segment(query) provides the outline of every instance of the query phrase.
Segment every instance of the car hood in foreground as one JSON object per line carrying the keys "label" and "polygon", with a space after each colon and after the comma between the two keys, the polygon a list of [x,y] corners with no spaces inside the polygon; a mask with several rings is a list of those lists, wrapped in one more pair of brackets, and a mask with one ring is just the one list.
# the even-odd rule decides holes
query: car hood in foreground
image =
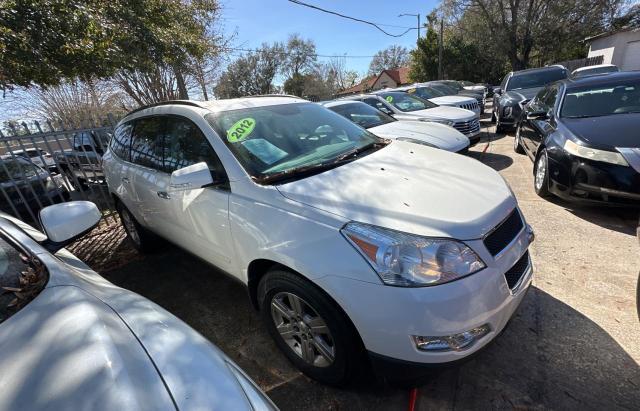
{"label": "car hood in foreground", "polygon": [[560,122],[573,134],[577,137],[595,148],[599,147],[611,149],[614,147],[630,147],[635,148],[640,147],[640,137],[639,133],[640,119],[640,113],[624,113],[614,115],[584,118],[560,118]]}
{"label": "car hood in foreground", "polygon": [[502,177],[494,170],[471,158],[424,146],[395,140],[383,149],[339,167],[320,174],[278,186],[278,190],[288,198],[343,217],[348,220],[372,224],[417,235],[448,237],[460,239],[476,239],[483,236],[507,216],[516,205],[516,201]]}
{"label": "car hood in foreground", "polygon": [[370,128],[367,130],[380,137],[393,139],[400,138],[410,138],[426,142],[448,151],[456,152],[466,147],[470,144],[469,139],[464,135],[455,129],[446,125],[432,122],[402,121],[397,121]]}
{"label": "car hood in foreground", "polygon": [[401,116],[412,117],[416,117],[451,120],[456,121],[472,121],[476,116],[474,112],[469,110],[463,109],[457,107],[443,106],[439,106],[433,108],[408,112],[397,113]]}

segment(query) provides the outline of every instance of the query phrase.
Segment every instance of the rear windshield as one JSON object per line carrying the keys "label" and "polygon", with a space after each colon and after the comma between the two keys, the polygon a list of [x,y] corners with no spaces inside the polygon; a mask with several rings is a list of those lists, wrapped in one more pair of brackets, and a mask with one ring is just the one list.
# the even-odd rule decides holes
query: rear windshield
{"label": "rear windshield", "polygon": [[567,78],[567,71],[564,69],[559,69],[555,70],[549,70],[518,75],[511,77],[507,85],[507,91],[525,89],[542,87],[550,83]]}
{"label": "rear windshield", "polygon": [[561,111],[561,117],[575,118],[592,117],[596,117],[617,114],[640,113],[640,80],[635,80],[616,85],[606,85],[592,86],[568,90],[565,95]]}
{"label": "rear windshield", "polygon": [[588,69],[576,72],[573,76],[577,78],[587,76],[606,73],[617,72],[619,71],[617,67],[615,66],[607,66],[603,67],[591,68]]}
{"label": "rear windshield", "polygon": [[389,103],[401,111],[405,112],[409,112],[433,108],[438,106],[437,105],[429,101],[404,92],[383,92],[377,94]]}
{"label": "rear windshield", "polygon": [[342,104],[329,107],[329,109],[339,114],[366,129],[397,121],[392,117],[378,110],[367,104],[360,102],[354,102],[352,103]]}

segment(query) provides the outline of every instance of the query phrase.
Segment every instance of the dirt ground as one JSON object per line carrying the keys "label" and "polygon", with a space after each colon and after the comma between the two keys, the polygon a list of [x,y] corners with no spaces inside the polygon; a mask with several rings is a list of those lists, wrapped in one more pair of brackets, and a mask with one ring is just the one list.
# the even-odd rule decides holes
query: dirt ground
{"label": "dirt ground", "polygon": [[[635,234],[638,213],[604,208],[582,207],[558,201],[547,201],[537,197],[533,189],[532,163],[526,156],[513,153],[513,135],[494,135],[492,126],[485,120],[486,136],[469,154],[500,172],[513,188],[525,216],[536,232],[536,240],[530,249],[536,270],[533,285],[507,330],[481,354],[462,366],[439,373],[419,389],[417,405],[418,410],[486,409],[638,409],[640,405],[640,325],[636,312],[636,284],[640,267],[640,247]],[[296,371],[278,351],[250,305],[243,286],[181,251],[168,247],[159,254],[144,257],[132,250],[121,229],[103,228],[74,246],[72,250],[108,279],[118,285],[137,292],[161,305],[185,321],[218,346],[249,373],[281,409],[328,410],[402,410],[407,408],[409,395],[407,390],[364,385],[345,390],[330,388],[311,381]]]}

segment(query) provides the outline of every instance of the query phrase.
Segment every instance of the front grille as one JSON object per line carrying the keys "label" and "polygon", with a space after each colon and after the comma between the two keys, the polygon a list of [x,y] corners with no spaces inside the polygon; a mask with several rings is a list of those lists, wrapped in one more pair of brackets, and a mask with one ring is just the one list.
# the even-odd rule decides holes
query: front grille
{"label": "front grille", "polygon": [[512,291],[518,284],[518,283],[526,271],[529,265],[529,254],[527,250],[524,255],[504,274],[508,285]]}
{"label": "front grille", "polygon": [[498,226],[488,235],[484,238],[483,242],[487,249],[488,249],[492,256],[494,256],[501,252],[520,232],[524,226],[522,219],[517,209],[513,209],[515,210]]}
{"label": "front grille", "polygon": [[462,133],[466,135],[472,134],[478,132],[479,132],[480,128],[479,120],[477,118],[470,121],[462,122],[458,122],[453,125],[453,127]]}
{"label": "front grille", "polygon": [[461,108],[469,110],[474,111],[478,109],[478,105],[477,102],[472,102],[474,103],[464,103],[459,106]]}

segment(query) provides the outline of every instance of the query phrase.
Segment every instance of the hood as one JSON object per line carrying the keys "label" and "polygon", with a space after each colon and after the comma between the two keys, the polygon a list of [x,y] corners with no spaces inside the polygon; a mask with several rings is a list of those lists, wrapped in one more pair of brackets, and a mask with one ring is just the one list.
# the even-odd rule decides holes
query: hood
{"label": "hood", "polygon": [[341,216],[346,219],[371,224],[418,235],[448,237],[465,240],[480,238],[504,219],[516,206],[516,201],[506,183],[496,171],[471,158],[424,146],[401,141],[394,141],[387,146],[367,156],[320,174],[278,186],[278,190],[287,198]]}
{"label": "hood", "polygon": [[161,379],[145,351],[125,323],[105,304],[93,296],[76,287],[61,286],[45,289],[24,308],[0,326],[0,408],[6,410],[175,410],[173,403]]}
{"label": "hood", "polygon": [[429,99],[432,102],[439,105],[464,104],[470,104],[476,102],[474,98],[457,95],[455,96],[447,96],[437,97]]}
{"label": "hood", "polygon": [[477,91],[482,92],[484,93],[485,87],[480,85],[474,85],[472,86],[464,86],[464,89],[473,91]]}
{"label": "hood", "polygon": [[392,139],[401,138],[410,138],[426,142],[444,150],[456,152],[466,147],[470,144],[468,138],[454,128],[442,124],[430,122],[404,121],[396,121],[375,127],[370,128],[367,130],[380,137]]}
{"label": "hood", "polygon": [[408,112],[402,112],[400,115],[410,117],[417,117],[437,119],[442,119],[458,121],[469,121],[475,119],[475,113],[472,111],[456,107],[444,106],[439,106],[433,108]]}
{"label": "hood", "polygon": [[614,147],[629,147],[636,148],[640,147],[640,135],[638,129],[640,122],[640,113],[628,113],[605,116],[586,118],[564,118],[562,116],[559,120],[571,133],[595,148],[599,147],[607,149],[611,149]]}
{"label": "hood", "polygon": [[503,98],[514,100],[519,102],[532,99],[542,88],[538,87],[536,88],[523,89],[517,90],[509,91],[503,94]]}

